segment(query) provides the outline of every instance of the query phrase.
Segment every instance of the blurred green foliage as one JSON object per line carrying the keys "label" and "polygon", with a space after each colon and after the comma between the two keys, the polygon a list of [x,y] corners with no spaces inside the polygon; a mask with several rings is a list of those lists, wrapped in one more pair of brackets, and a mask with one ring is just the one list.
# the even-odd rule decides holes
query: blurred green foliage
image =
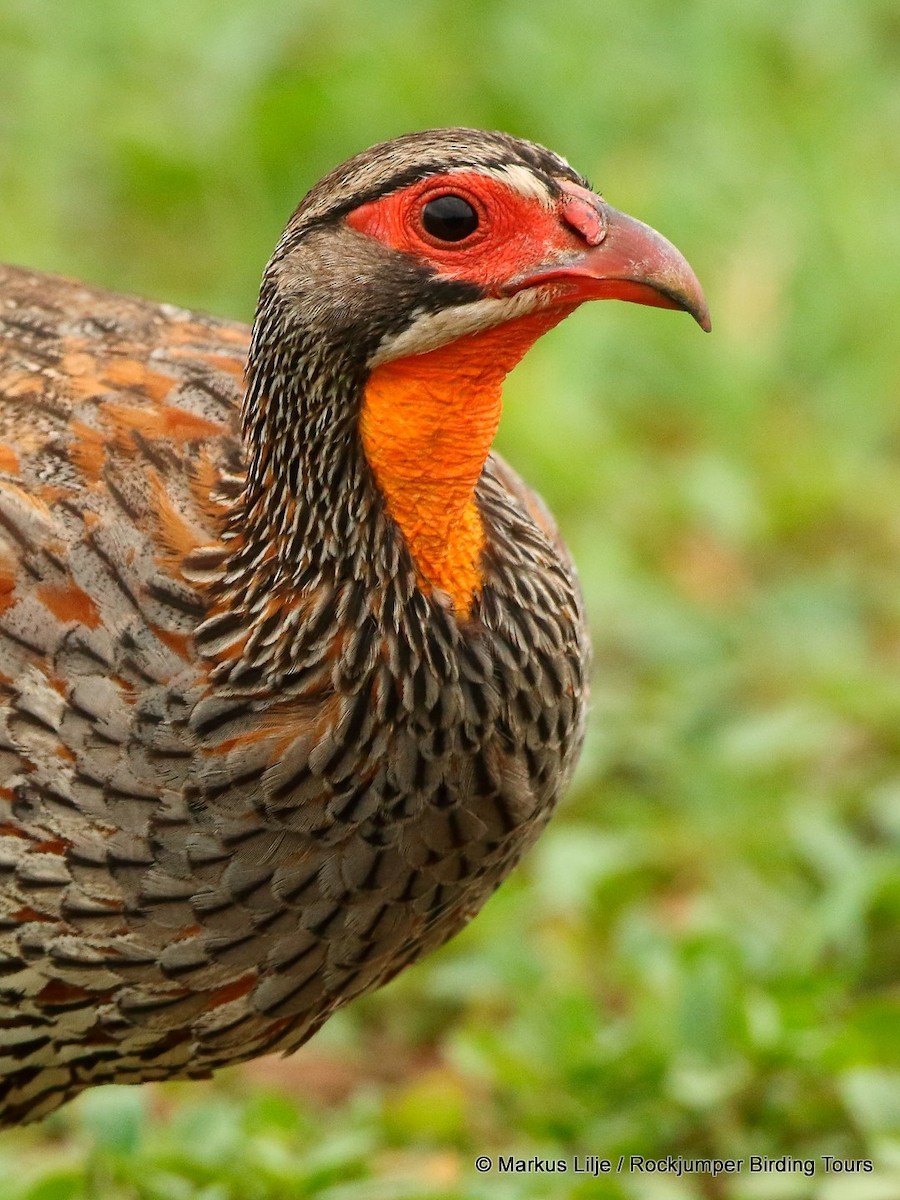
{"label": "blurred green foliage", "polygon": [[[625,1200],[890,1200],[900,1195],[900,871],[900,504],[900,13],[895,0],[629,0],[570,0],[563,8],[522,0],[186,0],[1,1],[0,22],[0,256],[121,289],[249,318],[263,262],[298,197],[327,167],[376,140],[441,123],[501,128],[551,144],[590,176],[614,204],[660,227],[686,252],[706,286],[716,330],[706,339],[682,317],[622,305],[588,306],[537,347],[509,383],[500,448],[552,503],[580,565],[595,634],[592,730],[569,803],[529,860],[464,935],[434,959],[335,1020],[276,1082],[228,1072],[216,1084],[93,1092],[37,1129],[0,1138],[0,1200],[202,1200],[603,1197]],[[870,1157],[873,1175],[614,1176],[602,1181],[474,1173],[474,1154]],[[321,1085],[322,1064],[350,1079],[335,1091]]]}

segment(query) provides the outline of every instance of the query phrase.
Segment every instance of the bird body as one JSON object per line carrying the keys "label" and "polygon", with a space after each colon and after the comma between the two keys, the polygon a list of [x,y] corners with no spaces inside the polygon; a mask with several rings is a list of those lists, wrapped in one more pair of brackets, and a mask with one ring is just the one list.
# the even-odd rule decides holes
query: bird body
{"label": "bird body", "polygon": [[[584,299],[610,294],[689,310],[708,324],[699,287],[677,251],[628,217],[617,221],[561,158],[504,135],[444,129],[373,148],[320,181],[296,211],[266,271],[252,338],[242,326],[8,267],[0,272],[0,1124],[38,1118],[91,1084],[204,1075],[222,1064],[301,1045],[340,1005],[381,984],[462,928],[541,832],[571,776],[583,737],[589,649],[579,589],[570,559],[543,504],[490,448],[499,417],[501,380],[534,340]],[[606,250],[604,275],[590,256]]]}

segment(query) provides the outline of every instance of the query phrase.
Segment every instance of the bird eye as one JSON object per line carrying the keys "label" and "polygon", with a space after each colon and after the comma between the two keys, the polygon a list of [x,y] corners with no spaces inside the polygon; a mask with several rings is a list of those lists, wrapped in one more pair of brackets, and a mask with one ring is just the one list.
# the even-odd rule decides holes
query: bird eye
{"label": "bird eye", "polygon": [[422,224],[426,232],[436,239],[447,242],[459,242],[477,230],[479,220],[477,212],[469,202],[458,195],[445,194],[428,201],[424,206],[422,212]]}

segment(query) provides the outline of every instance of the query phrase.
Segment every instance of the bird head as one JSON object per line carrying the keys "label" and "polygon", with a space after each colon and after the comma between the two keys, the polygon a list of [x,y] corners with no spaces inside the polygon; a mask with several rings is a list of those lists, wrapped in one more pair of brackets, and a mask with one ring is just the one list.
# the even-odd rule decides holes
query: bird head
{"label": "bird head", "polygon": [[541,146],[503,134],[453,128],[411,134],[370,148],[333,170],[311,189],[293,216],[269,266],[267,280],[297,321],[329,342],[339,343],[370,368],[392,360],[428,352],[466,335],[483,331],[535,312],[546,312],[550,325],[586,300],[611,298],[690,312],[704,330],[710,328],[708,309],[697,278],[680,252],[652,228],[610,207],[564,159]]}
{"label": "bird head", "polygon": [[[707,331],[711,324],[701,287],[681,252],[648,226],[611,208],[564,159],[537,145],[499,133],[445,129],[411,134],[374,147],[336,168],[311,189],[291,219],[265,272],[248,368],[244,415],[251,456],[248,478],[261,510],[271,514],[273,484],[302,502],[281,512],[319,513],[318,526],[353,531],[354,514],[379,504],[401,532],[423,588],[448,593],[458,611],[465,612],[479,587],[486,534],[474,494],[499,422],[502,379],[538,337],[586,300],[612,298],[686,311]],[[332,539],[306,539],[330,548]],[[299,516],[281,519],[296,526]]]}

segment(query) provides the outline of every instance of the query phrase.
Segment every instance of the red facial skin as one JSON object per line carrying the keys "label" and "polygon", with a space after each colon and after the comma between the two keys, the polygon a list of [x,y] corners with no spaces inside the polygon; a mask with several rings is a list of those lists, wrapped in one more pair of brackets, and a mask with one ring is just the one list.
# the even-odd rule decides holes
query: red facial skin
{"label": "red facial skin", "polygon": [[[434,176],[357,208],[346,219],[353,228],[428,264],[443,278],[475,283],[489,296],[510,295],[528,288],[552,284],[562,303],[611,298],[689,311],[704,329],[710,329],[709,316],[702,290],[686,260],[667,240],[647,226],[609,207],[599,196],[572,183],[559,181],[560,196],[548,203],[519,191],[499,179],[472,170]],[[475,231],[460,241],[446,242],[429,235],[421,220],[426,203],[448,193],[464,198],[476,211],[480,220]]]}
{"label": "red facial skin", "polygon": [[[505,284],[528,267],[544,261],[556,251],[571,255],[584,249],[584,238],[560,222],[558,210],[545,208],[537,199],[527,197],[491,177],[472,172],[458,172],[429,178],[400,191],[364,205],[350,214],[347,222],[356,229],[433,266],[443,278],[476,282],[490,294],[501,295]],[[431,236],[422,225],[422,213],[427,203],[449,193],[463,198],[476,210],[480,221],[476,230],[462,241],[444,242]]]}

